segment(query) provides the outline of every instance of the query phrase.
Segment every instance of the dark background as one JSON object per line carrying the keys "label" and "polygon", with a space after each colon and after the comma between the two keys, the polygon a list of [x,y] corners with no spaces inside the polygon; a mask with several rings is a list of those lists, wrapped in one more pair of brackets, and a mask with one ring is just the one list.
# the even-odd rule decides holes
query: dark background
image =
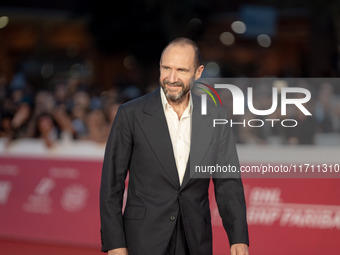
{"label": "dark background", "polygon": [[[236,1],[214,0],[210,1],[196,0],[166,1],[146,0],[105,1],[101,0],[69,1],[29,1],[5,0],[0,5],[0,103],[1,137],[19,138],[24,137],[62,137],[66,130],[74,138],[95,140],[105,144],[108,127],[102,130],[103,125],[110,126],[118,105],[150,91],[159,86],[159,58],[162,50],[169,41],[179,36],[187,36],[196,41],[200,47],[205,68],[202,78],[272,77],[287,78],[291,77],[320,78],[330,78],[339,77],[340,1],[303,0],[273,1]],[[306,87],[312,91],[311,110],[313,114],[312,118],[304,120],[305,126],[301,124],[301,136],[309,134],[303,143],[315,145],[314,134],[332,133],[339,141],[340,125],[340,87],[336,84],[310,85]],[[251,129],[252,138],[245,137],[236,130],[238,143],[267,143],[270,134],[262,135],[265,139],[260,139],[256,129]],[[265,107],[270,101],[270,93],[262,93],[266,98],[256,97],[258,107]],[[292,134],[284,134],[276,130],[274,135],[283,136],[282,144],[290,143]],[[234,27],[236,21],[245,24],[246,30],[243,34]],[[301,144],[302,138],[292,142]],[[44,128],[47,121],[49,126]]]}
{"label": "dark background", "polygon": [[[9,79],[21,68],[25,68],[29,80],[34,87],[51,86],[56,79],[63,79],[70,75],[70,67],[74,65],[90,76],[87,82],[104,89],[121,84],[132,83],[144,89],[157,81],[159,56],[162,49],[167,42],[175,37],[184,35],[196,40],[201,48],[203,59],[206,63],[212,60],[219,64],[221,77],[249,76],[254,77],[276,76],[281,77],[339,77],[339,51],[338,47],[340,7],[340,1],[303,0],[273,1],[227,1],[221,0],[205,1],[201,0],[163,1],[150,0],[146,1],[133,0],[117,1],[79,1],[30,1],[4,0],[0,6],[0,14],[9,16],[9,24],[0,31],[0,73]],[[230,29],[231,22],[244,19],[242,11],[246,6],[256,14],[257,8],[269,8],[274,14],[274,19],[268,17],[266,26],[262,26],[264,34],[268,25],[272,27],[270,47],[264,48],[257,43],[256,35],[250,36],[236,34]],[[219,39],[221,32],[231,32],[235,37],[235,42],[229,46],[224,45]],[[53,65],[53,72],[40,78],[41,68],[46,63]],[[260,29],[254,32],[261,33],[261,26],[259,22]],[[124,64],[124,59],[129,62]]]}

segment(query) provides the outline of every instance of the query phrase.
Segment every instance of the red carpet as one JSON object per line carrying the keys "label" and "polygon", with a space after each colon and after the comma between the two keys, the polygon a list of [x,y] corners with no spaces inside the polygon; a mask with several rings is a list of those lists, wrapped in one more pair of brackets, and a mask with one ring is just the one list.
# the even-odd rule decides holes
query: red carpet
{"label": "red carpet", "polygon": [[0,240],[0,255],[19,255],[23,254],[28,255],[98,255],[105,254],[100,252],[100,248],[90,248],[78,247],[62,245],[58,245],[46,244],[30,242],[21,241],[7,240]]}

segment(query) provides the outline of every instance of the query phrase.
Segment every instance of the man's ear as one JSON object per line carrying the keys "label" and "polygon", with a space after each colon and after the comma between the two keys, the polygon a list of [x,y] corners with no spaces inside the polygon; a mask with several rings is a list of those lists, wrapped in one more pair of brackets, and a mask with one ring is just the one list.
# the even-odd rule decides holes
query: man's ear
{"label": "man's ear", "polygon": [[204,69],[204,67],[205,66],[201,65],[196,69],[195,76],[195,80],[198,80],[201,76]]}

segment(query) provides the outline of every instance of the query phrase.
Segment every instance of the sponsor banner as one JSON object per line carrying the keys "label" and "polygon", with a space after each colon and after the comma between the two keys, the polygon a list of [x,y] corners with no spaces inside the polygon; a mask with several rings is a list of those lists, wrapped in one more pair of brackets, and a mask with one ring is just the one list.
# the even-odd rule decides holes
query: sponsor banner
{"label": "sponsor banner", "polygon": [[[298,254],[327,254],[338,253],[339,247],[338,240],[340,240],[340,200],[338,195],[340,191],[340,179],[248,179],[243,179],[247,206],[247,214],[250,238],[250,252],[253,254],[273,254],[277,255]],[[228,254],[225,245],[227,238],[223,228],[216,204],[215,199],[211,195],[211,205],[212,221],[214,232],[214,251],[218,254]],[[214,194],[211,186],[210,194]]]}
{"label": "sponsor banner", "polygon": [[11,238],[81,245],[100,245],[99,219],[99,186],[101,171],[101,161],[58,159],[10,157],[0,157],[0,237]]}
{"label": "sponsor banner", "polygon": [[[31,240],[43,242],[98,247],[100,246],[99,193],[102,160],[30,158],[17,157],[0,157],[0,237],[5,238]],[[339,179],[315,178],[304,179],[276,178],[271,179],[247,178],[244,181],[251,246],[250,250],[252,254],[273,254],[277,255],[296,254],[336,254],[339,247],[337,242],[340,238],[340,200],[338,196],[340,190]],[[229,254],[227,237],[222,225],[213,193],[213,184],[210,188],[210,197],[215,255],[224,254]]]}

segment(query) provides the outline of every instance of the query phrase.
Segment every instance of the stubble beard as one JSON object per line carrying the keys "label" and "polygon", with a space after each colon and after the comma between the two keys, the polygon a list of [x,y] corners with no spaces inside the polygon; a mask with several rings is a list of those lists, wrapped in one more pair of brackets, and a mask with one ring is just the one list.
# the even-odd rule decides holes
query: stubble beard
{"label": "stubble beard", "polygon": [[[162,83],[161,81],[161,86],[165,95],[167,99],[174,103],[178,103],[182,102],[185,98],[186,95],[188,94],[193,83],[193,78],[190,82],[189,86],[185,87],[183,83],[184,82],[179,82],[171,83],[167,80],[164,80]],[[181,91],[176,94],[173,94],[167,90],[166,85],[173,86],[179,86],[183,89]]]}

